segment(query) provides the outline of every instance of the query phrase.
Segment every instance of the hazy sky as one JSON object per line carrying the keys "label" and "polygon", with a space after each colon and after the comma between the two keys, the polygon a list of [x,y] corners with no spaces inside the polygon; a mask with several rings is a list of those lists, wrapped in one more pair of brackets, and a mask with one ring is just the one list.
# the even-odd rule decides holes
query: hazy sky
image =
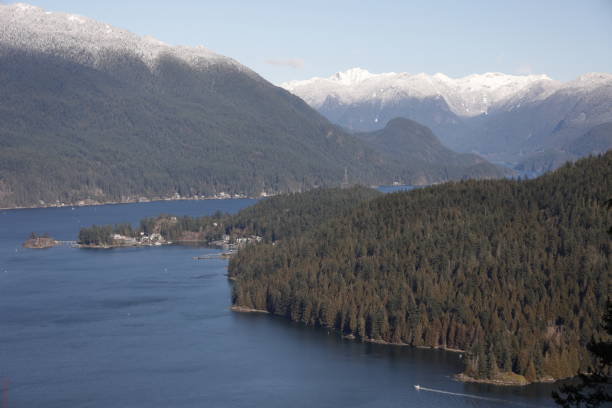
{"label": "hazy sky", "polygon": [[325,76],[353,67],[361,67],[373,72],[444,73],[453,77],[493,71],[521,74],[530,73],[544,73],[556,79],[568,80],[587,72],[612,72],[612,0],[522,0],[332,1],[270,1],[262,0],[242,1],[220,0],[212,1],[178,0],[171,1],[117,0],[94,1],[84,0],[32,0],[28,3],[53,11],[61,11],[84,15],[144,35],[151,35],[169,44],[202,45],[216,52],[235,58],[274,83],[317,76]]}

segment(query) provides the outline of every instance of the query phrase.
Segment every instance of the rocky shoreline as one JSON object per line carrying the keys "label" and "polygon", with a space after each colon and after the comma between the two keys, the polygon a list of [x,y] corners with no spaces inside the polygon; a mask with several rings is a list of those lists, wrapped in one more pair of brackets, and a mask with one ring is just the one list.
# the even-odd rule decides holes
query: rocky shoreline
{"label": "rocky shoreline", "polygon": [[35,237],[31,237],[22,244],[23,248],[36,249],[41,249],[50,248],[55,246],[59,244],[56,240],[50,237],[41,237],[37,236]]}
{"label": "rocky shoreline", "polygon": [[[513,386],[523,386],[540,383],[552,383],[558,380],[551,378],[542,378],[532,382],[528,381],[524,376],[511,372],[500,372],[494,378],[488,379],[480,379],[469,376],[464,373],[458,373],[453,376],[454,379],[461,382],[472,383],[487,384],[506,387]],[[434,347],[420,346],[415,346],[405,343],[398,343],[388,342],[380,339],[366,338],[361,341],[368,343],[393,346],[414,347],[419,349],[442,350],[447,352],[460,353],[465,353],[465,350],[441,346]],[[232,305],[229,309],[235,312],[246,313],[258,313],[269,314],[270,312],[263,310],[236,305]],[[348,340],[359,340],[353,333],[348,334],[341,334],[342,338]],[[227,277],[231,280],[235,280],[235,277]]]}
{"label": "rocky shoreline", "polygon": [[269,312],[265,310],[259,309],[255,309],[241,306],[231,305],[230,310],[234,312],[245,313],[254,313],[269,314]]}
{"label": "rocky shoreline", "polygon": [[[488,384],[500,386],[525,386],[531,384],[524,376],[514,373],[510,373],[506,372],[504,373],[499,373],[495,378],[487,379],[478,379],[467,375],[463,373],[456,374],[454,377],[457,380],[462,382],[471,383]],[[538,381],[541,382],[555,382],[553,381]]]}
{"label": "rocky shoreline", "polygon": [[[420,349],[433,349],[446,351],[456,353],[465,353],[465,350],[464,350],[442,346],[433,347],[425,346],[414,346],[410,344],[406,343],[400,343],[388,342],[383,340],[377,339],[367,338],[363,340],[365,342],[384,345],[400,346],[404,346],[413,347]],[[357,339],[353,334],[342,336],[348,339]]]}

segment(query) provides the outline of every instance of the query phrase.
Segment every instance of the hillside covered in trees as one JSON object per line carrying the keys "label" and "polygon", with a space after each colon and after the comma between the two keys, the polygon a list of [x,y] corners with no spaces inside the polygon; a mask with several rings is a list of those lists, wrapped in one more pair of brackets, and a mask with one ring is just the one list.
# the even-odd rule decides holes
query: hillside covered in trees
{"label": "hillside covered in trees", "polygon": [[129,224],[122,224],[84,227],[80,230],[78,241],[81,245],[110,246],[114,244],[113,235],[117,234],[127,237],[138,237],[142,234],[148,236],[158,234],[166,240],[174,242],[189,241],[208,242],[219,239],[224,235],[236,238],[255,235],[261,237],[264,242],[272,243],[278,240],[297,236],[327,221],[344,215],[362,202],[383,195],[376,190],[358,186],[346,189],[316,189],[303,193],[291,193],[264,199],[234,215],[218,213],[208,216],[197,217],[164,215],[142,219],[138,227],[134,228]]}
{"label": "hillside covered in trees", "polygon": [[[408,183],[429,183],[465,177],[504,177],[508,172],[487,162],[474,168],[470,165],[449,172],[424,170],[406,161],[400,161],[377,152],[361,140],[332,124],[299,98],[272,84],[236,61],[201,47],[174,47],[83,17],[46,12],[42,9],[21,4],[0,5],[0,190],[0,208],[78,203],[133,201],[146,198],[213,196],[220,193],[258,196],[263,192],[289,192],[339,185],[346,169],[353,181],[365,184],[389,184],[398,177]],[[445,167],[446,163],[433,163],[434,168]]]}
{"label": "hillside covered in trees", "polygon": [[[375,131],[359,133],[354,133],[358,138],[364,141],[371,147],[378,152],[405,164],[410,168],[412,174],[411,183],[420,184],[427,184],[432,180],[459,180],[465,178],[490,178],[492,164],[475,154],[458,153],[443,145],[435,134],[427,127],[407,118],[398,117],[389,121],[385,128]],[[513,174],[508,168],[508,175]]]}
{"label": "hillside covered in trees", "polygon": [[[235,306],[265,310],[304,324],[337,329],[345,335],[363,340],[464,350],[466,354],[465,379],[521,383],[565,378],[590,369],[593,362],[585,346],[593,336],[601,334],[599,323],[609,296],[610,272],[610,240],[607,233],[612,217],[605,204],[612,194],[612,151],[602,156],[584,159],[534,180],[463,181],[407,192],[389,194],[363,202],[342,216],[329,218],[299,234],[289,234],[278,242],[247,246],[230,261],[229,274],[234,281],[233,302]],[[274,209],[280,236],[289,225],[280,221],[285,212]],[[302,201],[297,198],[288,214],[299,214]]]}

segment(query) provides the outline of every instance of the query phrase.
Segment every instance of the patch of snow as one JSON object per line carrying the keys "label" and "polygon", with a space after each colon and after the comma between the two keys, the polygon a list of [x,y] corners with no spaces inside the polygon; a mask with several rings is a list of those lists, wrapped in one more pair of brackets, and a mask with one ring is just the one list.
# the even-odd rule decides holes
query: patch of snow
{"label": "patch of snow", "polygon": [[69,21],[76,22],[80,24],[84,24],[86,20],[78,16],[74,15],[70,15],[67,17]]}
{"label": "patch of snow", "polygon": [[328,96],[332,96],[338,103],[347,105],[365,102],[373,102],[384,104],[409,98],[423,99],[428,98],[442,98],[456,115],[467,117],[487,114],[493,109],[508,109],[517,108],[526,103],[541,100],[560,90],[567,89],[578,89],[585,90],[607,84],[612,85],[612,74],[588,74],[565,84],[553,80],[546,75],[512,75],[496,72],[470,75],[462,78],[451,78],[441,73],[430,75],[423,73],[413,75],[408,73],[388,73],[374,74],[360,68],[353,68],[346,71],[337,73],[327,78],[317,77],[301,81],[292,81],[281,84],[287,90],[299,96],[316,109],[324,103]]}
{"label": "patch of snow", "polygon": [[204,69],[217,64],[224,64],[252,75],[256,74],[232,59],[213,52],[204,47],[171,46],[151,37],[141,37],[132,33],[89,18],[71,14],[46,11],[40,8],[23,3],[0,5],[0,46],[7,46],[39,52],[45,52],[64,57],[79,63],[97,68],[104,68],[106,62],[115,55],[127,55],[141,59],[152,71],[156,68],[162,56],[171,56],[187,63],[196,69]]}

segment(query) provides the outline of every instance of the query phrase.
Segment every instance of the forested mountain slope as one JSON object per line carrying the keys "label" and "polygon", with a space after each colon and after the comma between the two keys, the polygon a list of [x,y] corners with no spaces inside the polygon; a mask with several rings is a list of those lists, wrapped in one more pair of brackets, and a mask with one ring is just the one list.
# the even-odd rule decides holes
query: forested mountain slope
{"label": "forested mountain slope", "polygon": [[364,340],[467,350],[466,374],[474,378],[490,380],[538,381],[568,377],[589,368],[591,361],[585,345],[596,332],[609,294],[610,272],[610,241],[607,231],[612,222],[612,216],[605,203],[612,195],[612,151],[602,156],[584,159],[534,180],[465,181],[383,196],[363,203],[345,216],[334,219],[293,238],[270,244],[249,245],[230,261],[229,274],[235,281],[233,303],[238,306],[264,310],[307,324],[334,328]]}
{"label": "forested mountain slope", "polygon": [[100,201],[119,200],[141,196],[206,195],[222,191],[254,195],[264,191],[298,190],[328,183],[339,183],[346,167],[355,179],[373,183],[392,178],[401,169],[386,161],[358,140],[340,131],[295,96],[271,84],[235,61],[202,48],[174,47],[81,17],[59,13],[47,13],[37,8],[19,4],[0,7],[0,92],[3,96],[0,108],[0,206],[63,202],[92,198]]}
{"label": "forested mountain slope", "polygon": [[443,145],[430,129],[412,120],[400,117],[392,119],[382,130],[354,134],[366,143],[372,148],[399,161],[404,165],[410,168],[412,174],[420,175],[424,182],[418,184],[427,184],[428,180],[439,179],[456,180],[466,178],[490,178],[497,173],[498,178],[504,175],[511,175],[512,171],[508,169],[503,169],[492,164],[475,154],[457,153]]}
{"label": "forested mountain slope", "polygon": [[574,161],[582,157],[604,153],[612,147],[612,122],[607,122],[594,127],[580,137],[565,145],[558,148],[545,150],[534,154],[527,158],[522,160],[516,167],[517,170],[528,174],[538,174],[558,168],[564,163],[568,161]]}
{"label": "forested mountain slope", "polygon": [[[221,192],[258,195],[262,192],[300,191],[319,186],[340,184],[346,168],[352,180],[367,184],[386,184],[399,177],[409,183],[417,178],[411,170],[398,161],[377,152],[329,122],[297,97],[271,84],[240,63],[201,47],[170,46],[152,38],[138,36],[124,30],[80,16],[46,11],[19,3],[0,7],[0,207],[44,205],[92,200],[99,202],[136,200],[140,197],[205,196]],[[444,181],[430,174],[430,181]]]}

